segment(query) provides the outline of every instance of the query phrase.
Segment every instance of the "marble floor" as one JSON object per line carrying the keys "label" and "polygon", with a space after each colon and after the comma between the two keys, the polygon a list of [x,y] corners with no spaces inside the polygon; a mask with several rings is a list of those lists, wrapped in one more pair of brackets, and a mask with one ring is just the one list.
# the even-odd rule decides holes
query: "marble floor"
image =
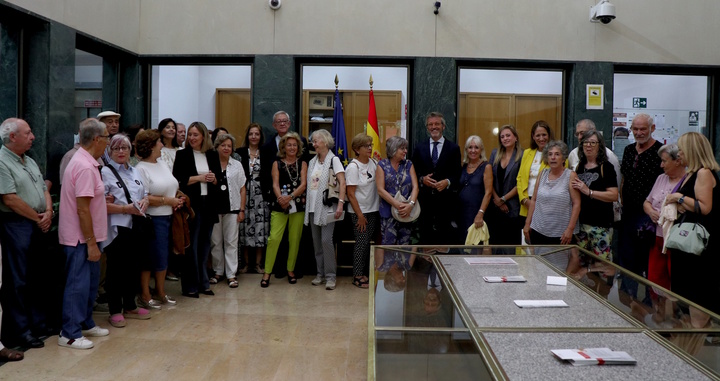
{"label": "marble floor", "polygon": [[110,336],[94,339],[95,347],[89,350],[76,350],[57,346],[57,335],[47,339],[45,348],[28,350],[23,361],[3,365],[0,369],[0,380],[118,380],[123,379],[176,380],[363,380],[367,378],[367,342],[368,291],[356,288],[351,283],[352,277],[339,277],[337,289],[333,291],[311,285],[312,277],[304,277],[295,285],[288,284],[287,280],[272,278],[269,289],[259,288],[260,274],[242,274],[237,289],[230,289],[225,281],[212,287],[216,295],[192,299],[180,296],[179,282],[167,282],[169,295],[177,295],[178,305],[155,312],[149,321],[128,320],[125,328],[112,328],[107,321],[107,314],[95,314],[95,321],[99,326],[110,329]]}

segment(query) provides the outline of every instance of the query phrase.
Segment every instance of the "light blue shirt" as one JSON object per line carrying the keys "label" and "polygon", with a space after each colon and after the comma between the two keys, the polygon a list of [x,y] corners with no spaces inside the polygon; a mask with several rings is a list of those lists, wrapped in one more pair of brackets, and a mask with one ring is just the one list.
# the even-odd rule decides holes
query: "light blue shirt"
{"label": "light blue shirt", "polygon": [[[138,202],[147,196],[147,195],[140,172],[131,166],[120,165],[109,159],[108,165],[112,165],[118,172],[124,183],[127,187],[131,197],[134,202]],[[115,205],[129,205],[128,201],[124,191],[120,183],[111,169],[107,165],[101,170],[105,191],[105,195],[113,195]],[[101,249],[103,249],[111,243],[118,233],[118,226],[132,228],[132,215],[128,214],[108,214],[108,239],[102,243]]]}

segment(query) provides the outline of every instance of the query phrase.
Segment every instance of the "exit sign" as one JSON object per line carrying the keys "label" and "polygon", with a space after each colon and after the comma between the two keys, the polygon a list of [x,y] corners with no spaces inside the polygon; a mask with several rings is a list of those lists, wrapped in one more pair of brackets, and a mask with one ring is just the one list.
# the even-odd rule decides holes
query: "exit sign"
{"label": "exit sign", "polygon": [[643,109],[647,108],[647,98],[644,98],[637,97],[633,98],[633,108],[638,108]]}

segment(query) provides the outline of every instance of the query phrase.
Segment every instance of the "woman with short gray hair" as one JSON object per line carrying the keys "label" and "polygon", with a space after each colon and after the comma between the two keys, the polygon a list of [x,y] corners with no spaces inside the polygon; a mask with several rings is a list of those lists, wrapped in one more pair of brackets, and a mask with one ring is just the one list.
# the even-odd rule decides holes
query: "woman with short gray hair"
{"label": "woman with short gray hair", "polygon": [[564,166],[568,153],[567,145],[561,141],[550,141],[545,147],[542,155],[544,163],[550,168],[541,171],[535,186],[534,196],[531,201],[525,226],[523,232],[528,243],[535,245],[564,245],[572,243],[574,235],[578,233],[579,229],[577,224],[580,212],[580,193],[571,184],[577,177],[576,173]]}
{"label": "woman with short gray hair", "polygon": [[[658,176],[652,189],[643,204],[644,211],[650,218],[654,224],[657,224],[663,204],[667,195],[674,193],[675,190],[679,188],[685,176],[685,166],[679,156],[679,147],[675,143],[664,145],[659,149],[658,153],[661,159],[661,166],[664,173]],[[658,224],[655,229],[656,235],[654,244],[650,249],[648,263],[648,280],[653,282],[667,289],[671,289],[670,262],[670,252],[664,253],[662,252],[664,244],[664,234],[662,226]]]}
{"label": "woman with short gray hair", "polygon": [[218,197],[217,204],[218,222],[214,224],[211,239],[211,253],[212,265],[215,275],[208,280],[212,284],[217,284],[224,274],[230,288],[238,288],[238,283],[236,277],[238,266],[238,234],[239,224],[245,220],[246,190],[246,177],[241,163],[231,157],[234,151],[235,139],[229,134],[219,134],[214,141],[214,147],[218,154],[220,165],[220,171],[217,177]]}
{"label": "woman with short gray hair", "polygon": [[[381,233],[381,245],[405,245],[409,244],[412,231],[412,223],[399,221],[393,218],[390,208],[395,207],[401,217],[408,217],[416,202],[419,189],[416,173],[411,161],[406,159],[408,143],[403,137],[393,136],[387,140],[386,145],[387,158],[380,161],[377,166],[376,175],[376,183],[378,192],[381,198],[379,210],[381,219],[380,229]],[[407,202],[400,202],[393,197],[398,192],[406,198]]]}

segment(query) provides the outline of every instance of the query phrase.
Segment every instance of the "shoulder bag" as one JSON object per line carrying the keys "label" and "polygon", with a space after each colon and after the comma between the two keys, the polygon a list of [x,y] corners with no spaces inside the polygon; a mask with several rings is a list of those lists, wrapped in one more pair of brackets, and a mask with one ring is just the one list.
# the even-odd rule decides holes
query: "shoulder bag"
{"label": "shoulder bag", "polygon": [[[680,221],[672,226],[666,239],[666,248],[674,249],[700,256],[706,250],[710,236],[706,228],[699,223],[684,222],[687,213],[684,213]],[[699,217],[701,214],[699,204],[695,199],[695,212]]]}
{"label": "shoulder bag", "polygon": [[[323,205],[328,206],[332,206],[338,203],[339,199],[340,189],[334,169],[334,166],[332,162],[337,156],[333,156],[330,166],[329,170],[328,183],[327,188],[323,192]],[[344,200],[343,208],[345,208],[348,200],[346,193]]]}
{"label": "shoulder bag", "polygon": [[[401,222],[408,223],[417,220],[420,214],[421,210],[419,200],[416,200],[414,205],[409,215],[404,217],[400,215],[398,209],[393,206],[391,209],[391,213],[394,219]],[[402,203],[408,203],[408,200],[401,193],[399,189],[394,196],[394,199]],[[403,178],[397,185],[402,184],[406,178],[406,174],[403,167]]]}
{"label": "shoulder bag", "polygon": [[[132,230],[137,234],[137,238],[141,239],[146,242],[149,242],[150,240],[155,238],[155,229],[150,216],[132,215]],[[107,165],[111,170],[118,181],[119,185],[121,186],[125,193],[128,204],[132,205],[133,202],[128,189],[118,172],[112,165]]]}

